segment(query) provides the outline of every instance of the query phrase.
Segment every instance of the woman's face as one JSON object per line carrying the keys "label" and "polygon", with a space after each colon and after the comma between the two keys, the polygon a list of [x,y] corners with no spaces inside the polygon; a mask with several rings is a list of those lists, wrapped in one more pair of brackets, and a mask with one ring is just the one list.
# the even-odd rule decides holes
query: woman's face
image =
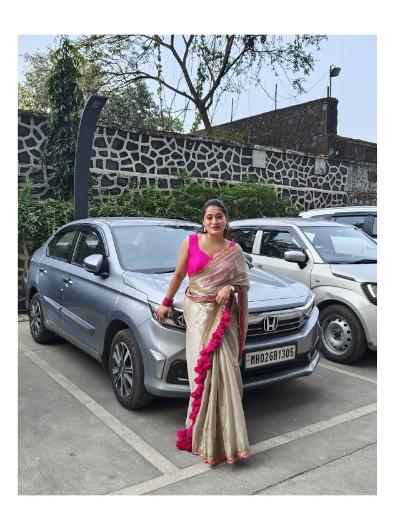
{"label": "woman's face", "polygon": [[204,215],[203,222],[204,227],[208,233],[213,234],[223,233],[227,224],[226,218],[223,212],[219,206],[212,206],[207,207]]}

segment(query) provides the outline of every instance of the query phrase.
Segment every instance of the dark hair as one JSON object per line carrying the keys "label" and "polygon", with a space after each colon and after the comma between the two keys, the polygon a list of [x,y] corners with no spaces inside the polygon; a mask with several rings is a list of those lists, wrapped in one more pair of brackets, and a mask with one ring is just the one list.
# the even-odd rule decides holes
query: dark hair
{"label": "dark hair", "polygon": [[[227,220],[227,225],[225,228],[223,235],[226,238],[230,240],[232,239],[229,227],[229,220],[226,208],[222,200],[218,199],[208,199],[203,206],[202,211],[202,222],[204,219],[205,213],[208,207],[211,206],[216,206],[220,208],[225,216]],[[200,229],[200,233],[204,233],[204,226]]]}

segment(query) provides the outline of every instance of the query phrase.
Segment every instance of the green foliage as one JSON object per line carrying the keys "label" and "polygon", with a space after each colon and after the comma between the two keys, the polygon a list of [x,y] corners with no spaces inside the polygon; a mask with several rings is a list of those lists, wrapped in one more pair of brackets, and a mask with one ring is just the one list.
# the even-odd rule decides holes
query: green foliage
{"label": "green foliage", "polygon": [[208,131],[205,134],[208,139],[216,139],[235,142],[240,143],[249,143],[249,136],[248,132],[241,130],[237,129],[233,130],[216,129],[212,129]]}
{"label": "green foliage", "polygon": [[83,104],[83,95],[78,83],[80,75],[79,69],[81,60],[80,54],[67,37],[61,40],[59,48],[51,55],[52,67],[46,84],[50,108],[48,140],[46,144],[44,156],[47,164],[53,166],[57,182],[56,195],[65,198],[72,192],[76,141],[81,111]]}
{"label": "green foliage", "polygon": [[43,53],[37,52],[33,54],[25,54],[24,59],[27,68],[25,74],[25,79],[22,83],[18,83],[18,108],[28,110],[43,112],[49,112],[49,103],[46,85],[51,67],[50,53]]}
{"label": "green foliage", "polygon": [[[199,183],[188,177],[183,186],[179,186],[169,193],[154,186],[148,186],[138,191],[131,190],[124,193],[121,197],[98,200],[91,199],[89,206],[89,217],[96,217],[134,216],[143,217],[159,217],[173,219],[178,219],[201,223],[201,208],[207,200],[213,198],[219,198],[225,203],[230,220],[249,218],[287,216],[297,216],[299,212],[289,201],[278,197],[273,187],[257,183],[246,182],[230,186],[219,188],[212,187],[209,183]],[[30,185],[28,181],[19,189],[19,213],[18,224],[20,241],[31,241],[33,249],[41,245],[53,232],[64,224],[73,220],[73,201],[59,198],[41,200],[33,199],[29,193]]]}
{"label": "green foliage", "polygon": [[[165,131],[180,132],[184,131],[182,122],[167,111],[160,112],[159,108],[154,101],[151,93],[148,89],[146,83],[141,80],[136,83],[110,92],[110,99],[102,110],[98,121],[103,122],[117,124],[125,128],[130,127],[138,127]],[[105,95],[108,91],[105,87],[101,93]]]}
{"label": "green foliage", "polygon": [[68,200],[61,198],[51,198],[43,200],[33,199],[30,193],[31,182],[27,179],[24,184],[20,186],[18,194],[18,237],[19,243],[26,242],[30,242],[30,247],[34,250],[40,246],[51,234],[61,226],[73,220],[73,205],[72,200]]}

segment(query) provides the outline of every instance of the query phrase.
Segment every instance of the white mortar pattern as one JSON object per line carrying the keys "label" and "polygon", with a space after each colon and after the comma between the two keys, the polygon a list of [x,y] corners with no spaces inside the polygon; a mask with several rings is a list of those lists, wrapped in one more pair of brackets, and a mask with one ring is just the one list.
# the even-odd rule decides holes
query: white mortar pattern
{"label": "white mortar pattern", "polygon": [[[346,161],[326,159],[326,175],[315,175],[315,157],[310,155],[266,149],[266,168],[252,168],[252,148],[209,140],[170,136],[155,132],[129,131],[106,126],[99,126],[96,131],[92,152],[91,174],[95,181],[94,187],[100,197],[106,194],[118,196],[128,189],[139,189],[146,184],[154,184],[167,191],[182,183],[184,175],[215,182],[222,186],[247,180],[268,183],[276,188],[279,195],[289,198],[293,204],[301,208],[332,206],[347,204],[355,184],[365,191],[368,173],[373,165],[369,164],[350,164]],[[43,178],[43,171],[38,154],[45,140],[45,118],[18,116],[21,135],[19,139],[19,179],[28,174],[34,181],[33,193],[38,197],[46,197],[52,194],[52,175]],[[370,186],[367,190],[372,196],[377,189]]]}

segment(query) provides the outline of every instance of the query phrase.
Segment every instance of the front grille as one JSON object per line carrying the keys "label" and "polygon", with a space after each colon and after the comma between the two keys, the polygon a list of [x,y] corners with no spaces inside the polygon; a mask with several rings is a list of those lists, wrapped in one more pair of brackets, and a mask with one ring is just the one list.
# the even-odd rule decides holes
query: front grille
{"label": "front grille", "polygon": [[297,317],[285,319],[278,317],[278,325],[276,331],[264,331],[264,321],[257,323],[249,324],[247,333],[247,337],[264,336],[268,336],[280,334],[299,329],[305,322],[307,320],[303,317]]}

